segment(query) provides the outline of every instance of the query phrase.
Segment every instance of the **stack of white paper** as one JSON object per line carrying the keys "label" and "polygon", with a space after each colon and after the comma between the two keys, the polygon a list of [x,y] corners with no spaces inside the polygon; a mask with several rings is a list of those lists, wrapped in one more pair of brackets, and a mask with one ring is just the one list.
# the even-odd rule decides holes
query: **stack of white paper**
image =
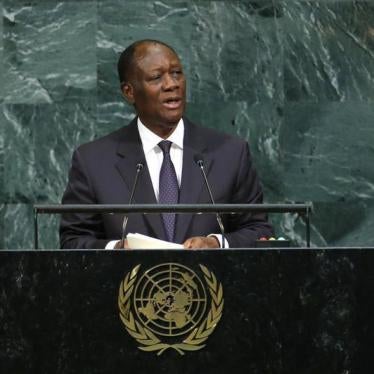
{"label": "stack of white paper", "polygon": [[183,245],[175,243],[165,241],[137,233],[127,233],[127,239],[128,245],[130,249],[183,249]]}

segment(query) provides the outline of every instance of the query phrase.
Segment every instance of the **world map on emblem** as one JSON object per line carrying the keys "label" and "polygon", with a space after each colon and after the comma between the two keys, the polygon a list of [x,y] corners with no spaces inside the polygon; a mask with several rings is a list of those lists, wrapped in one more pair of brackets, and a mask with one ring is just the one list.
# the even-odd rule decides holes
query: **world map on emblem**
{"label": "world map on emblem", "polygon": [[205,313],[207,306],[207,297],[204,285],[199,277],[190,269],[180,264],[172,263],[169,263],[156,266],[148,270],[140,277],[133,294],[133,303],[135,311],[139,321],[146,327],[159,335],[168,336],[176,336],[184,334],[194,328],[201,320]]}

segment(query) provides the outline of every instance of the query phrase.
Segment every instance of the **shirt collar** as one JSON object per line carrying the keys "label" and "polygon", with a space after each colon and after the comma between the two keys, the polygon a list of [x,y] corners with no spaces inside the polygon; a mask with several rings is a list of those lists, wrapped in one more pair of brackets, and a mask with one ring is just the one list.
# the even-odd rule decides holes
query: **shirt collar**
{"label": "shirt collar", "polygon": [[[137,124],[139,133],[143,148],[145,154],[157,146],[159,142],[163,141],[164,139],[160,137],[147,128],[141,121],[139,117],[137,119]],[[170,141],[181,149],[183,149],[184,131],[184,123],[183,118],[181,118],[172,134],[166,139]]]}

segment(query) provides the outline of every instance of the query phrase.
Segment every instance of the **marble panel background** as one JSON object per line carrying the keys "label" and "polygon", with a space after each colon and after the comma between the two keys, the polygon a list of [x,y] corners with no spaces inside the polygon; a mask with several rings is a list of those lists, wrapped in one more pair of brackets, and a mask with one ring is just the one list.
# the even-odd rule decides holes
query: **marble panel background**
{"label": "marble panel background", "polygon": [[[72,151],[77,145],[105,134],[127,123],[133,116],[132,109],[123,102],[118,86],[116,64],[119,53],[134,40],[142,38],[157,38],[173,45],[180,55],[188,78],[188,116],[196,122],[241,136],[248,140],[264,187],[267,202],[295,202],[312,201],[314,205],[312,235],[313,245],[373,245],[372,232],[374,224],[374,1],[332,0],[303,1],[299,0],[216,1],[202,0],[145,1],[123,0],[110,1],[0,0],[0,103],[0,248],[31,248],[33,244],[33,222],[32,205],[36,203],[58,203],[64,189]],[[272,217],[278,235],[286,235],[300,245],[304,244],[304,222],[293,214]],[[39,229],[43,248],[57,248],[58,217],[41,216]]]}

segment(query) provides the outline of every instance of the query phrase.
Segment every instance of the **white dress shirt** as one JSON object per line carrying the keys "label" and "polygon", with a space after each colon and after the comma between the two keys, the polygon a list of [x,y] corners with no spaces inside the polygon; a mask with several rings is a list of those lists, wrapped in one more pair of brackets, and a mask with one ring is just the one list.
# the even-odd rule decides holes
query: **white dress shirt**
{"label": "white dress shirt", "polygon": [[[138,116],[137,123],[138,129],[145,157],[154,191],[157,201],[159,200],[159,177],[163,159],[163,153],[161,149],[158,145],[161,141],[166,140],[173,142],[170,149],[170,157],[173,163],[175,170],[179,186],[180,187],[182,178],[183,158],[184,126],[184,122],[182,118],[180,120],[172,134],[166,139],[160,137],[146,127],[141,121]],[[108,242],[105,248],[108,249],[113,249],[118,240]],[[222,238],[220,234],[211,234],[207,236],[215,236],[219,242],[222,248]],[[225,248],[230,248],[227,241],[225,238]]]}
{"label": "white dress shirt", "polygon": [[[163,161],[163,153],[161,149],[158,145],[161,141],[165,140],[154,133],[145,126],[138,117],[138,129],[151,179],[157,202],[159,199],[159,177],[161,168]],[[170,150],[170,157],[174,166],[179,186],[179,188],[181,184],[183,161],[183,151],[184,129],[184,124],[183,119],[181,119],[172,134],[166,139],[172,142]]]}

